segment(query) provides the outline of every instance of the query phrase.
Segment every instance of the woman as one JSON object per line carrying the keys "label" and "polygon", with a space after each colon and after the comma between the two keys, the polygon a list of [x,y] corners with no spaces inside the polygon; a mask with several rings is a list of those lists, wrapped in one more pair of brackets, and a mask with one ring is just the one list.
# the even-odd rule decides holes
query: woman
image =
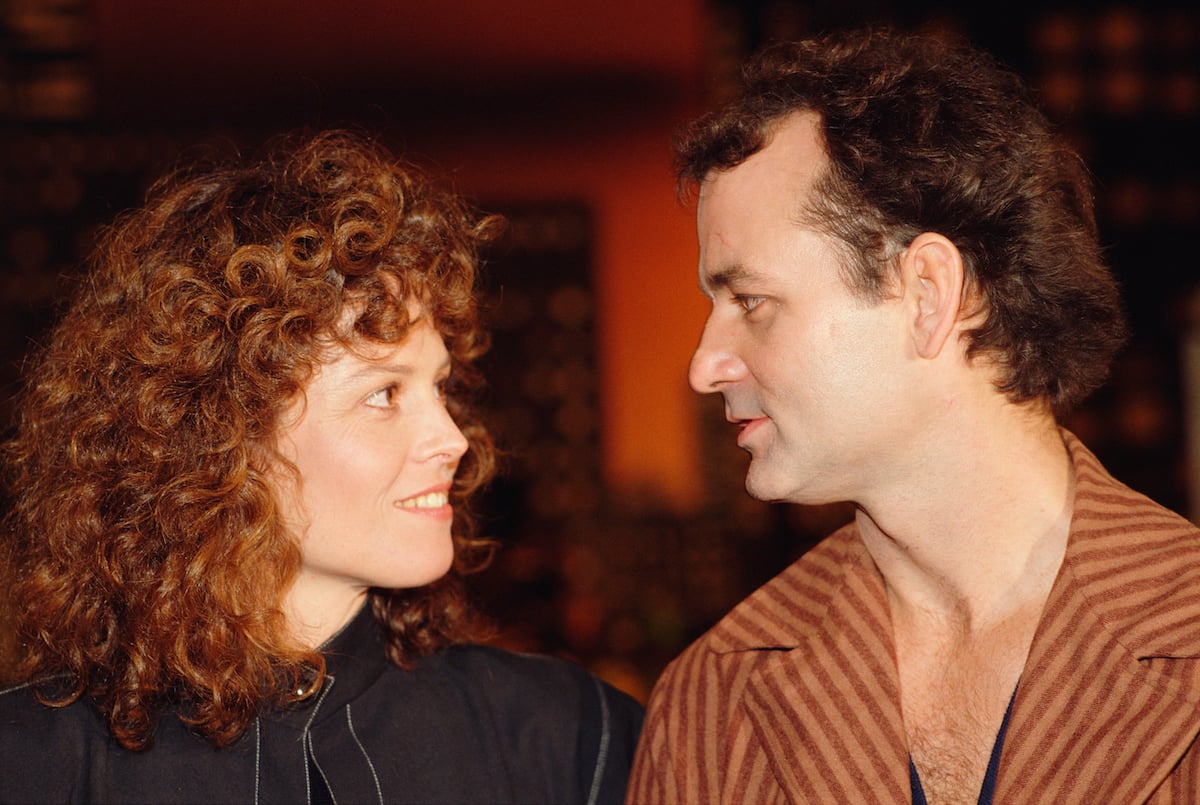
{"label": "woman", "polygon": [[474,299],[478,249],[497,227],[364,138],[337,132],[279,145],[258,163],[184,171],[156,184],[145,207],[126,216],[105,234],[65,315],[34,362],[5,458],[12,508],[6,524],[3,589],[9,594],[17,683],[0,694],[0,800],[194,802],[587,802],[620,800],[641,716],[637,704],[565,662],[467,644],[474,632],[456,577],[483,564],[488,545],[471,537],[464,502],[492,473],[491,442],[466,402],[479,381],[472,363],[485,348]]}

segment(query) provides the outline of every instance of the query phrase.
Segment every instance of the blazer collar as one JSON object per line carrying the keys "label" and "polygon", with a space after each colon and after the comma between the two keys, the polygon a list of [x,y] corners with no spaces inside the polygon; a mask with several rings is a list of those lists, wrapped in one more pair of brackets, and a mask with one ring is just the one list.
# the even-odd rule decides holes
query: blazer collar
{"label": "blazer collar", "polygon": [[822,541],[771,581],[742,601],[709,632],[708,648],[719,653],[766,649],[791,649],[810,642],[821,642],[838,633],[838,608],[842,606],[846,585],[852,581],[859,587],[872,590],[871,597],[884,603],[882,611],[872,613],[884,616],[878,625],[886,635],[890,633],[890,617],[887,613],[882,577],[858,535],[855,525],[850,523]]}
{"label": "blazer collar", "polygon": [[838,606],[831,606],[821,624],[791,650],[768,652],[747,682],[744,703],[749,719],[779,783],[791,801],[906,802],[909,796],[908,753],[899,702],[899,688],[884,588],[873,565],[854,564],[848,568],[839,591]]}
{"label": "blazer collar", "polygon": [[350,621],[319,648],[326,661],[326,676],[322,690],[288,707],[268,712],[264,717],[269,721],[285,724],[302,731],[336,714],[347,704],[358,698],[384,674],[390,663],[386,655],[383,634],[373,615],[369,600]]}

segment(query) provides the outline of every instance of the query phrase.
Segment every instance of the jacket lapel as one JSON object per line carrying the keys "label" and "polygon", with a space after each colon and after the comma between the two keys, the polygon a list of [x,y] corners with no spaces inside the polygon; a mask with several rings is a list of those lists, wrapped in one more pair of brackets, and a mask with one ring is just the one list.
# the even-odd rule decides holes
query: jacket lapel
{"label": "jacket lapel", "polygon": [[1200,558],[1195,527],[1115,481],[1071,434],[1063,434],[1076,468],[1076,495],[1071,536],[1064,563],[1047,602],[1023,672],[1002,757],[996,794],[996,802],[1105,802],[1142,803],[1160,787],[1196,739],[1200,726],[1200,627],[1195,616]]}
{"label": "jacket lapel", "polygon": [[1048,607],[1023,675],[1002,757],[996,795],[996,802],[1145,802],[1189,748],[1200,729],[1200,707],[1184,686],[1131,656],[1128,649],[1116,641],[1072,584]]}
{"label": "jacket lapel", "polygon": [[899,706],[898,684],[890,638],[890,620],[882,583],[863,549],[857,563],[849,567],[843,589],[834,598],[823,622],[793,649],[772,651],[748,681],[743,703],[757,738],[784,793],[791,802],[909,802],[910,792],[906,743]]}

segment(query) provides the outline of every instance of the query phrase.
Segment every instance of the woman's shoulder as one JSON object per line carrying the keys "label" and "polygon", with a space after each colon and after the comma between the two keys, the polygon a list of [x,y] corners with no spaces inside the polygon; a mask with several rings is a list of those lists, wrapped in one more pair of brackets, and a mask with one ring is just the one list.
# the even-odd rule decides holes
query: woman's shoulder
{"label": "woman's shoulder", "polygon": [[76,701],[65,706],[53,707],[41,703],[35,694],[38,685],[26,683],[0,689],[0,802],[67,801],[84,783],[74,777],[85,765],[82,761],[94,740],[104,740],[104,728],[94,710],[84,701]]}
{"label": "woman's shoulder", "polygon": [[442,692],[440,698],[459,702],[441,711],[461,709],[475,725],[477,733],[490,734],[498,747],[519,748],[524,774],[548,779],[573,768],[574,774],[568,789],[581,795],[561,797],[566,801],[620,802],[643,720],[643,705],[578,665],[563,659],[478,645],[460,645],[446,648],[423,660],[416,669],[416,676]]}
{"label": "woman's shoulder", "polygon": [[637,701],[573,662],[552,656],[519,652],[483,645],[458,645],[449,647],[428,659],[427,670],[468,687],[483,690],[491,698],[499,697],[512,707],[542,711],[552,708],[561,711],[593,706],[608,708],[613,718],[640,718],[641,706]]}
{"label": "woman's shoulder", "polygon": [[39,691],[53,696],[60,686],[56,686],[54,678],[22,683],[0,688],[0,740],[6,741],[12,738],[16,729],[26,733],[21,737],[36,737],[55,734],[68,734],[82,736],[93,734],[100,721],[94,710],[82,699],[60,706],[44,704],[38,697]]}
{"label": "woman's shoulder", "polygon": [[479,676],[490,679],[511,679],[517,684],[577,684],[581,680],[593,675],[577,663],[549,655],[522,652],[481,644],[455,644],[447,647],[429,657],[427,661],[440,665],[442,669],[474,677]]}

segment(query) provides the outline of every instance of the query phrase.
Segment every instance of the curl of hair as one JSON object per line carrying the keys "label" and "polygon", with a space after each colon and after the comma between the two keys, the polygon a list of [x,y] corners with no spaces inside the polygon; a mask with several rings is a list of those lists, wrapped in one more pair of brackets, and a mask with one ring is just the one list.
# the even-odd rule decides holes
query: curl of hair
{"label": "curl of hair", "polygon": [[982,322],[968,332],[968,355],[987,354],[1001,367],[997,387],[1014,401],[1046,400],[1061,415],[1105,381],[1112,358],[1125,340],[1125,321],[1115,280],[1101,258],[1089,178],[1078,155],[1054,133],[1018,78],[981,52],[951,41],[868,28],[799,42],[770,44],[744,67],[742,96],[680,130],[676,139],[676,166],[682,192],[691,192],[713,173],[734,168],[769,143],[773,127],[797,111],[815,111],[829,162],[804,212],[806,219],[841,242],[846,281],[865,298],[879,301],[888,291],[895,258],[922,231],[948,236],[962,254]]}
{"label": "curl of hair", "polygon": [[[371,590],[371,607],[386,635],[389,657],[401,667],[438,647],[470,637],[473,621],[461,595],[458,576],[487,562],[488,542],[475,538],[465,503],[493,472],[493,444],[470,404],[481,380],[474,363],[488,345],[475,306],[479,248],[497,233],[500,219],[481,215],[367,138],[346,131],[284,138],[256,162],[186,168],[154,184],[144,207],[123,216],[103,236],[65,313],[30,367],[13,437],[5,445],[5,479],[13,504],[5,522],[3,578],[20,646],[19,678],[58,680],[40,692],[44,702],[61,704],[90,697],[121,744],[134,750],[149,746],[155,721],[168,707],[219,747],[235,740],[264,709],[296,699],[298,688],[317,689],[325,671],[321,655],[290,643],[279,607],[301,564],[298,543],[284,528],[268,480],[277,420],[333,340],[401,341],[410,325],[405,299],[419,299],[445,341],[454,366],[446,403],[470,444],[454,483],[456,570],[437,584],[409,591]],[[353,325],[338,324],[352,310]]]}

